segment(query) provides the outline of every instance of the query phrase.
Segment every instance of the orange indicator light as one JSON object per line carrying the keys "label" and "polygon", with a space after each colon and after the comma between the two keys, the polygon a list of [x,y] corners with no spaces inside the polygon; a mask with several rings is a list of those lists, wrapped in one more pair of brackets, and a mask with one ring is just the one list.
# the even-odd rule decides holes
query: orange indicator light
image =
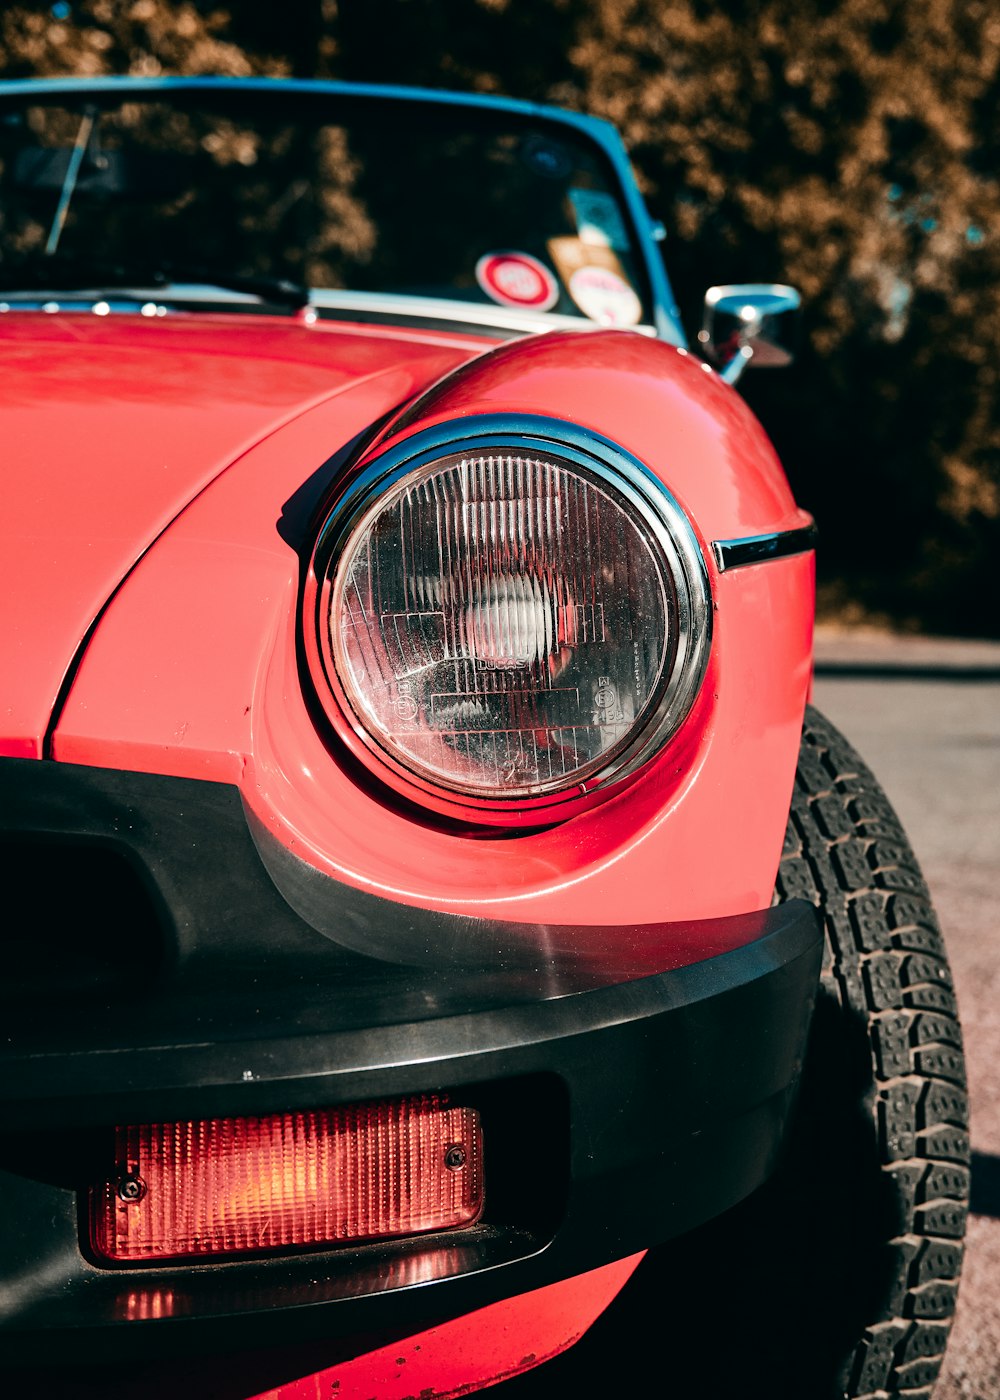
{"label": "orange indicator light", "polygon": [[469,1225],[479,1219],[483,1204],[482,1133],[476,1110],[449,1106],[438,1096],[422,1096],[388,1102],[273,1115],[118,1127],[115,1132],[115,1169],[90,1195],[90,1239],[96,1254],[108,1262],[121,1263],[207,1258],[377,1240]]}

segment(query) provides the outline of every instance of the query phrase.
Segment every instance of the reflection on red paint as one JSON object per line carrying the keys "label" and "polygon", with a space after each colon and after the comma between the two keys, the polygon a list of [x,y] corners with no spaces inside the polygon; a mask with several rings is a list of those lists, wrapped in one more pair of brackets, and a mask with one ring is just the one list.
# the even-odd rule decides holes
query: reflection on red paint
{"label": "reflection on red paint", "polygon": [[187,1309],[183,1307],[177,1308],[177,1296],[172,1288],[148,1287],[130,1291],[116,1299],[115,1312],[116,1318],[127,1321],[147,1321],[173,1317]]}
{"label": "reflection on red paint", "polygon": [[496,1303],[354,1359],[259,1393],[251,1400],[315,1400],[319,1396],[335,1395],[338,1400],[400,1400],[421,1395],[441,1400],[464,1395],[520,1373],[554,1357],[578,1340],[617,1295],[644,1256],[640,1253],[594,1271]]}

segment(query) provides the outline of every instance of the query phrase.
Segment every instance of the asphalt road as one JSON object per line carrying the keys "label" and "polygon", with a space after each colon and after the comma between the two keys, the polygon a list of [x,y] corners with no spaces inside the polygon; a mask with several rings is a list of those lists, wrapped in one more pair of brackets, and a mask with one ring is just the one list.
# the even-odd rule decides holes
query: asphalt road
{"label": "asphalt road", "polygon": [[[958,1315],[935,1400],[1000,1400],[1000,909],[997,893],[1000,846],[1000,644],[940,642],[819,633],[814,703],[844,732],[874,770],[897,809],[928,879],[944,931],[957,987],[965,1035],[973,1110],[973,1209]],[[670,1383],[688,1339],[672,1333],[670,1308],[657,1303],[664,1281],[647,1263],[588,1337],[563,1358],[496,1389],[498,1400],[537,1400],[550,1395],[611,1393],[645,1395],[693,1394],[689,1382],[678,1390]],[[739,1287],[720,1277],[717,1345],[727,1346],[726,1310],[739,1304]],[[744,1287],[753,1280],[747,1261],[733,1260],[733,1272]],[[710,1356],[702,1367],[683,1366],[685,1375],[712,1375]],[[695,1390],[707,1400],[724,1400],[703,1381]],[[759,1394],[760,1378],[747,1377],[750,1392]]]}

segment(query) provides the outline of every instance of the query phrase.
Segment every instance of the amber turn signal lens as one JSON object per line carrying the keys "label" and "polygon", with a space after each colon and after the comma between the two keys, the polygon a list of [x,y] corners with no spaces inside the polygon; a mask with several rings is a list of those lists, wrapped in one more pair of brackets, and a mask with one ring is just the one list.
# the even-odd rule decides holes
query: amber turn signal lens
{"label": "amber turn signal lens", "polygon": [[252,1118],[230,1118],[118,1127],[115,1131],[115,1171],[90,1193],[90,1240],[96,1255],[109,1263],[132,1263],[228,1256],[384,1239],[469,1225],[479,1218],[483,1203],[482,1135],[479,1114],[467,1107],[450,1107],[439,1097],[423,1096],[388,1102]]}

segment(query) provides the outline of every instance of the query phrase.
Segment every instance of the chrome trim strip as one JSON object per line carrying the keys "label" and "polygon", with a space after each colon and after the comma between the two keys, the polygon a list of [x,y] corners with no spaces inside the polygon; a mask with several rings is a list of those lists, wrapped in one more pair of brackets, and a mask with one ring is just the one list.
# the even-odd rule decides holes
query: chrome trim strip
{"label": "chrome trim strip", "polygon": [[712,547],[716,562],[720,572],[739,567],[787,557],[814,550],[818,533],[815,523],[792,530],[713,542]]}
{"label": "chrome trim strip", "polygon": [[[534,313],[454,299],[342,290],[310,288],[305,310],[313,313],[324,310],[379,314],[461,324],[473,329],[494,328],[540,334],[552,330],[599,331],[608,327],[586,317],[555,313]],[[173,303],[235,305],[253,310],[263,304],[261,296],[206,284],[177,283],[145,288],[139,287],[57,290],[33,289],[29,292],[0,291],[0,312],[49,310],[56,312],[91,310],[97,304],[118,311],[139,310],[139,303],[166,307]],[[645,323],[620,328],[652,338],[658,334],[655,327]],[[317,318],[314,313],[306,323],[313,324]]]}
{"label": "chrome trim strip", "polygon": [[[399,316],[413,316],[530,332],[542,332],[554,330],[604,330],[608,328],[586,317],[556,313],[539,313],[455,299],[343,289],[310,288],[309,305],[316,310],[331,309],[344,311],[379,312]],[[643,323],[624,328],[648,336],[656,336],[655,326]]]}

